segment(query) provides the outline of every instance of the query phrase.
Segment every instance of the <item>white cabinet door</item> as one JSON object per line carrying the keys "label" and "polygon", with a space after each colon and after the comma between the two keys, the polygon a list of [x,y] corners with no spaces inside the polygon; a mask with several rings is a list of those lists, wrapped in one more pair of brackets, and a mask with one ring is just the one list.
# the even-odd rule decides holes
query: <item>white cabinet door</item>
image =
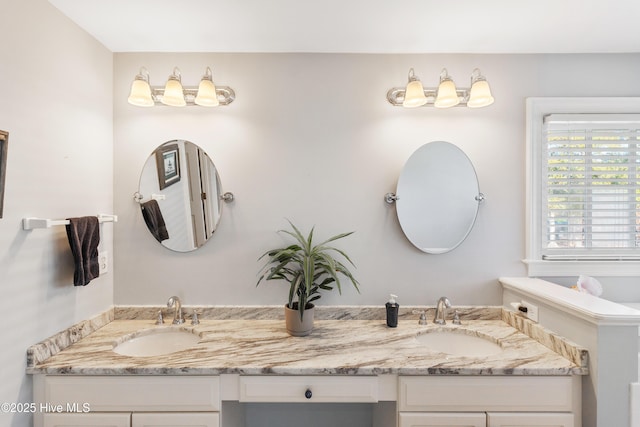
{"label": "white cabinet door", "polygon": [[211,412],[189,413],[132,413],[132,427],[219,427],[219,414]]}
{"label": "white cabinet door", "polygon": [[574,427],[574,418],[573,414],[567,413],[487,413],[488,427]]}
{"label": "white cabinet door", "polygon": [[559,376],[555,377],[515,376],[439,376],[426,377],[415,376],[400,376],[399,384],[398,407],[400,411],[444,412],[470,411],[485,412],[571,412],[580,407],[576,403],[575,394],[580,392],[580,377]]}
{"label": "white cabinet door", "polygon": [[46,427],[130,427],[130,423],[131,413],[98,413],[76,414],[49,414],[43,415],[43,426]]}
{"label": "white cabinet door", "polygon": [[421,412],[411,413],[401,412],[399,415],[399,427],[486,427],[486,413],[435,413]]}

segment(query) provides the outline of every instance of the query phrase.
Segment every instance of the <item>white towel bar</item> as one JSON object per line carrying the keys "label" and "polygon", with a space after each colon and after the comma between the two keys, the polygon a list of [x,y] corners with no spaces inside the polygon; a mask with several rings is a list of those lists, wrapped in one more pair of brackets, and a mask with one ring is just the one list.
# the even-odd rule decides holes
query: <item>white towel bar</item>
{"label": "white towel bar", "polygon": [[[50,228],[54,226],[63,225],[69,224],[69,220],[63,219],[47,219],[35,218],[32,217],[28,218],[23,218],[22,224],[24,230],[29,230],[39,228]],[[98,214],[97,216],[99,223],[110,222],[117,222],[117,215]]]}
{"label": "white towel bar", "polygon": [[[147,201],[152,200],[164,200],[166,199],[166,195],[162,194],[160,194],[152,193],[150,197]],[[136,202],[141,204],[145,202],[143,202],[144,196],[139,192],[135,192],[133,197]]]}

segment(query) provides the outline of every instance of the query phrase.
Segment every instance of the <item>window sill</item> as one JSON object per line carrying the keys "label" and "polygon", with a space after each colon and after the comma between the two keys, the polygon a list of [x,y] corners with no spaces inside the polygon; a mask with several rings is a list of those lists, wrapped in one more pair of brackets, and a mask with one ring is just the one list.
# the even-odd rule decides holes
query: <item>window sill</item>
{"label": "window sill", "polygon": [[593,276],[640,276],[640,261],[547,261],[526,259],[522,261],[527,265],[527,275],[530,277],[573,276],[586,275]]}

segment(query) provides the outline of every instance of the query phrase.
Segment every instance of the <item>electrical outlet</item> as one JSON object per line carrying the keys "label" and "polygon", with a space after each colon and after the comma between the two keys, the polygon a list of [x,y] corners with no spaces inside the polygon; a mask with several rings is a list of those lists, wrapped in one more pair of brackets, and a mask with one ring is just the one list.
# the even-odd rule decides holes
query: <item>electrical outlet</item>
{"label": "electrical outlet", "polygon": [[527,309],[526,314],[525,312],[526,317],[535,322],[538,322],[538,307],[529,302],[525,300],[521,300],[521,306],[526,308]]}
{"label": "electrical outlet", "polygon": [[99,269],[99,274],[102,275],[107,274],[109,270],[109,256],[108,251],[99,251],[98,255]]}

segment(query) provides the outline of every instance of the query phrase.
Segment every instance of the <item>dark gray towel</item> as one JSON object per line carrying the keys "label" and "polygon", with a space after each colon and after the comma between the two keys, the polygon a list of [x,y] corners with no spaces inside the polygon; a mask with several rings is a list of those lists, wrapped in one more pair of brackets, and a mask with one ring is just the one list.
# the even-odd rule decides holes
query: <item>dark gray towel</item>
{"label": "dark gray towel", "polygon": [[66,230],[72,254],[73,254],[75,263],[74,282],[74,286],[86,286],[93,279],[99,277],[98,245],[100,241],[100,234],[98,217],[92,217],[68,218],[70,223],[66,226]]}
{"label": "dark gray towel", "polygon": [[160,242],[169,238],[168,232],[158,202],[153,199],[141,204],[141,208],[144,220],[153,236]]}

